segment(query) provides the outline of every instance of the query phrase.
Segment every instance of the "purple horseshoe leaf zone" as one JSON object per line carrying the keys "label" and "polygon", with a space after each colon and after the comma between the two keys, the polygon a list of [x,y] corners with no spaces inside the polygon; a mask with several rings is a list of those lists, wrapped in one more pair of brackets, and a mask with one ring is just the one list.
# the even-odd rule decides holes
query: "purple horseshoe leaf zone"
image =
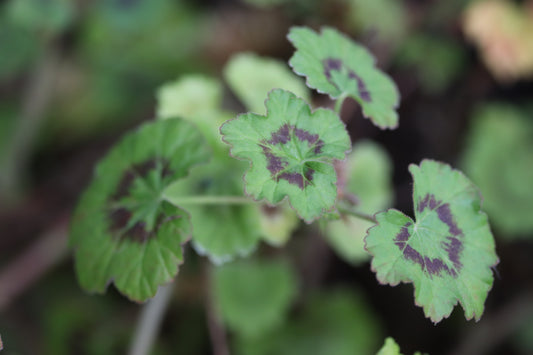
{"label": "purple horseshoe leaf zone", "polygon": [[448,267],[442,259],[438,258],[431,258],[422,254],[407,243],[408,239],[412,236],[409,232],[409,228],[413,223],[407,222],[396,236],[394,240],[395,245],[401,250],[405,259],[412,261],[420,265],[422,271],[426,271],[430,276],[439,275],[444,272],[453,277],[457,277],[463,266],[459,259],[463,248],[463,243],[460,239],[464,236],[462,231],[457,225],[453,219],[449,204],[436,200],[434,195],[428,194],[419,202],[417,211],[422,213],[425,209],[436,210],[439,219],[448,226],[448,230],[451,235],[446,238],[446,241],[441,243],[442,247],[446,251],[448,258],[453,264],[453,268]]}
{"label": "purple horseshoe leaf zone", "polygon": [[372,101],[370,93],[365,83],[360,76],[359,76],[352,70],[348,68],[344,64],[341,59],[331,58],[327,58],[322,61],[325,76],[332,85],[337,86],[332,80],[331,71],[342,71],[343,67],[346,68],[347,73],[349,78],[356,80],[357,84],[357,88],[360,96],[363,101],[368,102]]}
{"label": "purple horseshoe leaf zone", "polygon": [[270,140],[266,141],[264,140],[259,144],[267,160],[267,168],[270,172],[272,177],[277,181],[283,179],[292,184],[296,185],[302,190],[309,185],[313,178],[314,170],[307,166],[304,166],[304,173],[283,171],[289,164],[285,159],[274,154],[268,145],[283,145],[289,143],[292,139],[293,134],[300,142],[307,142],[310,147],[314,146],[313,153],[320,154],[325,143],[319,138],[318,134],[313,134],[307,131],[288,124],[283,124],[276,132],[272,133]]}
{"label": "purple horseshoe leaf zone", "polygon": [[[152,231],[146,230],[146,223],[142,221],[137,222],[132,226],[124,230],[128,225],[132,215],[131,211],[125,207],[118,207],[111,210],[108,216],[110,223],[109,229],[114,235],[118,233],[121,239],[126,239],[140,243],[144,243],[149,239],[156,236],[158,230],[163,223],[167,223],[177,217],[167,216],[160,211],[156,219],[156,228]],[[110,202],[114,203],[118,202],[123,198],[128,196],[131,187],[136,178],[144,178],[153,170],[162,167],[161,175],[164,177],[170,176],[172,173],[169,168],[169,162],[160,158],[154,158],[132,166],[124,172],[120,181],[117,187],[116,193],[111,196]]]}

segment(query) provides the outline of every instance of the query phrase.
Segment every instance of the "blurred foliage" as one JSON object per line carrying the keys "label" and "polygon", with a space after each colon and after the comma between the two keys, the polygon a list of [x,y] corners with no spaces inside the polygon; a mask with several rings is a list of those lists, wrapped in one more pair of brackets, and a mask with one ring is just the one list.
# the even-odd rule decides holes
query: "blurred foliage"
{"label": "blurred foliage", "polygon": [[425,92],[439,94],[460,78],[464,71],[466,62],[466,55],[462,46],[458,43],[452,40],[423,33],[419,33],[408,37],[402,44],[396,58],[398,65],[411,69],[416,73],[421,86]]}
{"label": "blurred foliage", "polygon": [[462,164],[466,172],[479,187],[484,197],[483,208],[488,213],[491,223],[501,232],[503,237],[529,236],[533,235],[533,192],[531,185],[533,178],[533,121],[531,117],[531,111],[523,111],[512,105],[501,103],[494,103],[479,107],[475,114],[467,139],[467,145],[464,152]]}
{"label": "blurred foliage", "polygon": [[213,275],[213,291],[216,305],[226,325],[241,337],[255,339],[275,329],[284,322],[291,304],[296,295],[297,286],[297,280],[293,270],[287,262],[276,260],[265,261],[254,259],[227,264],[215,269]]}
{"label": "blurred foliage", "polygon": [[[391,161],[386,151],[378,145],[370,141],[362,141],[355,144],[352,151],[345,161],[338,163],[337,168],[339,179],[338,186],[342,198],[346,199],[355,205],[354,210],[372,215],[392,205],[392,185],[391,181],[392,169]],[[340,220],[328,222],[325,229],[327,240],[339,256],[350,263],[357,264],[370,260],[370,256],[364,249],[364,237],[368,228],[372,227],[374,223],[351,216],[345,215]]]}
{"label": "blurred foliage", "polygon": [[344,0],[348,6],[348,10],[345,16],[350,28],[357,31],[366,32],[375,36],[380,40],[388,43],[392,45],[402,40],[408,32],[408,18],[405,6],[402,1],[394,0],[374,0],[370,1],[364,0]]}
{"label": "blurred foliage", "polygon": [[463,23],[465,34],[478,46],[485,63],[494,76],[501,82],[509,82],[533,75],[533,41],[529,34],[533,33],[533,1],[527,1],[520,5],[511,1],[489,0],[475,2],[466,10]]}
{"label": "blurred foliage", "polygon": [[379,346],[381,331],[377,320],[361,296],[352,289],[337,288],[314,293],[307,296],[305,302],[295,315],[284,324],[271,332],[265,332],[256,338],[238,338],[236,342],[237,354],[274,355],[331,355],[374,354]]}

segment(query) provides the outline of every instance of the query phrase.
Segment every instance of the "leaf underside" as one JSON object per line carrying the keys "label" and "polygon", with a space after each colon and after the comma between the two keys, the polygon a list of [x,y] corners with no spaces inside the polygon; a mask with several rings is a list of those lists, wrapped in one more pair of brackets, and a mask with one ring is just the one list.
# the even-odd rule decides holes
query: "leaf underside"
{"label": "leaf underside", "polygon": [[393,81],[385,74],[375,67],[375,61],[371,54],[363,47],[355,43],[346,36],[331,28],[323,28],[321,33],[319,34],[310,29],[302,27],[295,27],[290,30],[288,37],[297,50],[289,62],[294,71],[299,75],[307,77],[307,85],[312,88],[322,93],[328,94],[332,99],[350,97],[357,101],[361,106],[365,117],[370,118],[375,125],[383,129],[388,128],[392,129],[398,127],[398,115],[395,109],[399,103],[399,92]]}
{"label": "leaf underside", "polygon": [[332,164],[334,159],[344,159],[346,151],[350,150],[350,140],[343,123],[333,111],[320,108],[312,113],[306,102],[287,91],[278,89],[271,91],[266,102],[267,116],[262,116],[251,113],[241,115],[225,123],[221,128],[224,141],[232,146],[231,153],[236,158],[250,161],[251,165],[245,176],[245,191],[257,200],[265,200],[274,205],[287,196],[292,207],[308,223],[319,217],[324,213],[333,209],[337,195],[336,182],[336,174]]}
{"label": "leaf underside", "polygon": [[381,283],[393,286],[401,282],[414,282],[416,304],[422,307],[426,316],[436,323],[449,316],[454,306],[460,302],[465,312],[465,318],[479,320],[483,312],[485,300],[493,282],[492,267],[498,263],[494,242],[488,223],[486,215],[480,211],[481,197],[477,188],[460,172],[445,164],[425,159],[420,166],[412,165],[409,168],[414,180],[414,195],[415,221],[398,210],[391,209],[376,215],[378,224],[369,230],[365,240],[365,248],[373,257],[371,265]]}
{"label": "leaf underside", "polygon": [[148,123],[123,138],[97,166],[93,180],[81,199],[74,215],[69,243],[75,248],[75,265],[79,281],[82,287],[89,291],[102,293],[112,280],[119,291],[134,301],[143,301],[155,295],[159,285],[169,282],[178,273],[178,266],[183,260],[181,244],[190,238],[191,228],[188,213],[162,199],[162,193],[170,183],[185,176],[192,166],[206,161],[209,155],[206,144],[198,131],[190,123],[176,119]]}

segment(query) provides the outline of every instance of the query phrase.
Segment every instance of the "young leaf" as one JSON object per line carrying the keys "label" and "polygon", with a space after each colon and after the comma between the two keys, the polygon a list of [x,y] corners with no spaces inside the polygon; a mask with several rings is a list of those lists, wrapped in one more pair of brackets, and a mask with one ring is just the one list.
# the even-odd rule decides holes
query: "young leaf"
{"label": "young leaf", "polygon": [[82,197],[74,216],[69,243],[75,248],[75,265],[80,285],[89,291],[103,292],[111,279],[119,291],[133,300],[142,301],[155,295],[158,286],[171,281],[178,271],[178,266],[183,260],[181,244],[190,237],[190,224],[188,215],[185,211],[162,199],[162,193],[170,183],[185,176],[191,167],[208,159],[208,149],[199,132],[189,123],[176,119],[147,123],[136,131],[125,136],[98,165],[92,182]]}
{"label": "young leaf", "polygon": [[272,246],[280,247],[286,244],[292,233],[299,223],[298,217],[288,204],[284,203],[274,207],[264,205],[260,206],[259,223],[262,239]]}
{"label": "young leaf", "polygon": [[260,114],[265,114],[264,100],[268,93],[274,88],[281,88],[292,92],[307,101],[310,99],[310,93],[308,88],[304,84],[301,78],[297,77],[294,73],[290,71],[286,64],[274,59],[260,57],[251,53],[241,53],[232,57],[224,69],[224,77],[232,90],[250,111]]}
{"label": "young leaf", "polygon": [[[355,204],[354,210],[371,215],[388,207],[392,204],[392,188],[391,161],[385,150],[373,142],[367,141],[357,143],[345,161],[339,162],[336,166],[339,177],[338,182],[338,187],[345,199],[350,200]],[[355,264],[367,261],[371,257],[364,249],[364,238],[368,229],[374,225],[373,223],[353,216],[345,215],[340,219],[328,222],[325,230],[328,242],[340,257],[349,262]]]}
{"label": "young leaf", "polygon": [[[400,348],[398,344],[395,342],[393,338],[389,337],[385,339],[385,342],[383,346],[376,355],[402,355],[400,352]],[[415,355],[423,355],[418,351],[413,354]]]}
{"label": "young leaf", "polygon": [[375,215],[379,224],[370,229],[365,239],[365,247],[373,256],[372,267],[381,283],[394,286],[401,282],[413,282],[415,289],[415,303],[423,307],[425,315],[436,323],[449,316],[455,304],[460,302],[465,312],[466,318],[479,320],[483,312],[485,300],[493,282],[491,267],[498,263],[494,242],[488,223],[486,215],[480,211],[481,197],[477,188],[460,172],[445,164],[425,159],[420,166],[410,165],[409,169],[415,182],[413,196],[415,212],[415,220],[396,210],[392,209]]}
{"label": "young leaf", "polygon": [[243,337],[255,337],[274,328],[283,322],[287,312],[296,294],[296,278],[292,269],[287,263],[279,261],[268,261],[248,260],[222,266],[214,269],[213,288],[215,300],[222,317],[228,327]]}
{"label": "young leaf", "polygon": [[288,37],[297,50],[289,62],[295,72],[300,75],[307,77],[307,85],[322,93],[328,94],[333,99],[351,97],[357,101],[361,106],[365,117],[370,118],[375,125],[383,129],[388,128],[396,128],[398,124],[398,116],[395,110],[399,102],[399,92],[395,85],[388,76],[375,67],[374,59],[367,50],[332,28],[323,28],[321,34],[316,33],[309,28],[295,27],[290,30]]}
{"label": "young leaf", "polygon": [[250,161],[251,166],[245,176],[246,192],[258,200],[264,199],[273,204],[280,202],[287,195],[291,205],[306,222],[310,222],[333,208],[337,196],[336,185],[336,174],[332,164],[333,159],[344,159],[346,151],[350,150],[350,140],[343,123],[331,110],[321,109],[311,112],[306,102],[287,91],[276,89],[271,92],[266,102],[267,116],[262,116],[251,113],[241,115],[225,123],[221,128],[224,141],[232,146],[231,152],[236,158]]}
{"label": "young leaf", "polygon": [[532,236],[533,226],[533,189],[531,188],[533,179],[533,123],[525,113],[510,105],[498,104],[491,104],[480,108],[475,114],[463,158],[463,165],[465,170],[476,184],[481,188],[484,194],[484,206],[493,224],[505,237],[512,238]]}

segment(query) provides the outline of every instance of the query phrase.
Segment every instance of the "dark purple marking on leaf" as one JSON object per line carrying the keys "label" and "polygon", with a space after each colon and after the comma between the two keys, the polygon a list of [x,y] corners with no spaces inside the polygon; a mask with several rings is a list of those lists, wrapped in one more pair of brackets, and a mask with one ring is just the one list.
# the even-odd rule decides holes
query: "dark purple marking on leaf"
{"label": "dark purple marking on leaf", "polygon": [[157,168],[159,163],[162,167],[162,171],[161,173],[163,177],[167,177],[173,173],[169,168],[169,163],[167,160],[160,158],[153,158],[144,162],[134,165],[125,171],[117,187],[117,191],[111,198],[112,201],[117,201],[129,194],[129,190],[135,179],[137,177],[143,178],[147,176],[150,171]]}
{"label": "dark purple marking on leaf", "polygon": [[451,234],[455,236],[458,236],[463,234],[462,230],[458,227],[453,218],[453,216],[450,209],[449,204],[445,203],[446,204],[442,204],[438,209],[437,207],[437,212],[439,219],[447,225]]}
{"label": "dark purple marking on leaf", "polygon": [[[405,259],[412,261],[420,265],[422,272],[426,271],[431,276],[437,275],[440,276],[442,272],[446,272],[449,275],[455,278],[463,266],[459,259],[460,254],[463,249],[463,243],[458,238],[452,237],[447,237],[447,243],[443,241],[442,245],[448,256],[448,259],[454,264],[454,268],[449,268],[441,258],[430,258],[422,254],[407,243],[411,236],[408,229],[412,224],[411,222],[407,222],[404,226],[401,227],[400,231],[396,236],[393,243],[401,250]],[[432,199],[428,198],[426,202],[427,204]]]}
{"label": "dark purple marking on leaf", "polygon": [[406,259],[413,261],[421,266],[421,267],[423,271],[425,266],[424,263],[424,259],[420,253],[416,250],[407,244],[403,250],[403,254]]}
{"label": "dark purple marking on leaf", "polygon": [[341,59],[333,58],[327,58],[322,61],[325,76],[328,81],[333,85],[338,88],[338,86],[332,81],[331,72],[334,71],[342,71],[343,68],[345,68],[347,72],[350,79],[356,80],[357,84],[357,88],[360,96],[363,101],[368,102],[372,101],[370,93],[365,83],[359,75],[358,75],[352,70],[345,66]]}
{"label": "dark purple marking on leaf", "polygon": [[285,144],[291,140],[290,134],[291,126],[288,124],[283,124],[276,132],[272,133],[271,138],[268,142],[268,143],[272,145],[281,144]]}
{"label": "dark purple marking on leaf", "polygon": [[165,215],[162,211],[158,214],[155,227],[151,232],[146,229],[146,223],[143,221],[138,221],[132,226],[128,228],[128,224],[133,214],[127,209],[121,206],[120,208],[116,209],[110,213],[110,230],[114,237],[118,237],[120,241],[125,239],[139,243],[145,243],[150,239],[156,237],[158,231],[162,226],[164,224],[176,219],[180,218],[180,216],[171,216]]}
{"label": "dark purple marking on leaf", "polygon": [[291,184],[297,185],[302,190],[312,182],[313,178],[314,170],[305,165],[305,170],[303,175],[298,172],[294,172],[284,171],[289,164],[285,159],[274,154],[269,145],[287,144],[291,141],[293,136],[298,140],[302,142],[306,142],[311,147],[313,147],[313,154],[320,154],[325,143],[320,139],[318,134],[313,134],[308,131],[295,127],[294,125],[284,124],[276,132],[272,133],[271,138],[263,141],[259,144],[267,161],[267,168],[271,174],[272,178],[278,181],[282,178]]}
{"label": "dark purple marking on leaf", "polygon": [[424,198],[425,199],[420,200],[418,204],[418,209],[417,207],[418,212],[423,212],[427,207],[431,210],[435,209],[441,202],[442,201],[437,201],[434,195],[432,194],[426,194]]}
{"label": "dark purple marking on leaf", "polygon": [[288,162],[282,158],[277,156],[273,154],[271,149],[263,145],[261,145],[264,154],[267,159],[267,168],[270,172],[272,176],[275,176],[283,170],[288,164]]}
{"label": "dark purple marking on leaf", "polygon": [[453,262],[455,268],[459,271],[461,270],[463,265],[462,264],[459,259],[459,256],[463,249],[463,244],[458,238],[452,237],[447,237],[448,243],[444,242],[443,241],[443,246],[446,251],[448,255],[449,260]]}

